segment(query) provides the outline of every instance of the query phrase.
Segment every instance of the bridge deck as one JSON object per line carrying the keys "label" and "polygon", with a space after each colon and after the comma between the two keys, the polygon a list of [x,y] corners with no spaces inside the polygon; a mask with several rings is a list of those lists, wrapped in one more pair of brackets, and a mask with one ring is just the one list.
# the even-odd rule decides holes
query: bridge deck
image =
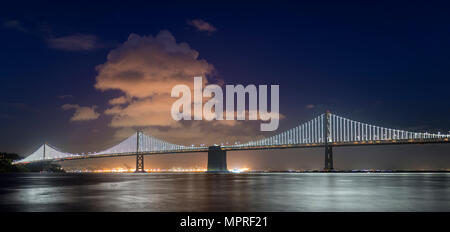
{"label": "bridge deck", "polygon": [[[324,141],[332,141],[327,144],[333,147],[356,146],[387,145],[418,144],[425,144],[448,143],[450,138],[450,134],[414,132],[407,131],[382,127],[352,120],[327,112],[316,117],[311,120],[285,131],[269,137],[247,142],[243,144],[220,146],[223,151],[256,150],[266,150],[296,148],[302,148],[325,147]],[[136,133],[114,146],[99,152],[84,154],[74,154],[61,151],[47,144],[42,145],[26,158],[15,163],[23,163],[45,161],[58,161],[88,159],[109,157],[132,156],[139,154],[146,155],[169,154],[203,152],[208,152],[208,147],[202,145],[198,147],[173,144],[145,134],[141,131],[137,131]]]}
{"label": "bridge deck", "polygon": [[[342,142],[334,142],[330,143],[331,146],[336,147],[361,146],[384,145],[393,145],[428,144],[437,144],[450,143],[449,138],[440,138],[438,139],[418,139],[396,140],[386,140],[364,141]],[[239,145],[222,146],[221,149],[227,151],[234,151],[257,150],[274,150],[281,149],[304,148],[314,148],[323,147],[326,145],[323,143],[309,143],[305,144],[291,144],[277,145],[255,146],[237,146]],[[91,159],[113,157],[121,157],[134,156],[138,154],[137,152],[129,152],[127,153],[116,153],[96,155],[82,155],[73,157],[59,158],[61,159],[44,160],[47,161],[54,161],[56,162],[61,161],[78,160]],[[204,147],[199,149],[175,150],[162,151],[146,152],[139,152],[139,154],[146,155],[155,155],[172,154],[187,153],[208,152],[208,147]],[[34,162],[40,162],[41,160]]]}

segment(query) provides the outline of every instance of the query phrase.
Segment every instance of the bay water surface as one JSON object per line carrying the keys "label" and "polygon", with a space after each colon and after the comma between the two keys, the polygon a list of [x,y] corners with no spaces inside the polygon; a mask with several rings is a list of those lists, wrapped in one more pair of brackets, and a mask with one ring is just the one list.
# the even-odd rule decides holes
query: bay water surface
{"label": "bay water surface", "polygon": [[175,173],[121,174],[59,174],[26,173],[22,174],[0,174],[0,211],[239,211],[398,211],[450,211],[450,174],[444,173],[266,173],[250,174],[246,173],[236,174]]}

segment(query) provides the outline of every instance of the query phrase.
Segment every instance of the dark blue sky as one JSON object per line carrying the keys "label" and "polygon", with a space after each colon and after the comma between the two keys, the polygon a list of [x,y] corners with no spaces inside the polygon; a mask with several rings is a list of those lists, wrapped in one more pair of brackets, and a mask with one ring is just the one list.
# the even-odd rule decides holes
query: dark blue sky
{"label": "dark blue sky", "polygon": [[[450,8],[444,1],[389,2],[368,4],[321,2],[315,4],[286,2],[256,3],[228,2],[220,4],[209,2],[160,3],[147,1],[137,2],[117,2],[77,1],[72,3],[44,2],[3,3],[0,12],[0,128],[0,151],[27,153],[46,140],[67,150],[86,151],[111,144],[116,128],[109,127],[110,117],[102,115],[96,122],[70,123],[71,112],[62,110],[62,104],[97,105],[100,113],[106,109],[108,100],[119,95],[118,91],[100,91],[94,88],[97,65],[105,63],[109,52],[127,40],[131,32],[142,36],[155,35],[162,30],[168,30],[180,42],[186,42],[217,70],[215,76],[229,84],[280,84],[280,110],[287,118],[281,121],[279,131],[289,128],[329,109],[334,113],[357,120],[389,127],[422,131],[437,131],[446,132],[450,130],[449,78],[450,74]],[[91,35],[97,38],[97,48],[80,51],[70,51],[52,48],[48,42],[50,38],[57,38],[76,34]],[[198,31],[186,23],[193,19],[201,19],[214,25],[217,31],[210,33]],[[99,135],[89,136],[93,129]],[[311,110],[306,105],[315,105]]]}

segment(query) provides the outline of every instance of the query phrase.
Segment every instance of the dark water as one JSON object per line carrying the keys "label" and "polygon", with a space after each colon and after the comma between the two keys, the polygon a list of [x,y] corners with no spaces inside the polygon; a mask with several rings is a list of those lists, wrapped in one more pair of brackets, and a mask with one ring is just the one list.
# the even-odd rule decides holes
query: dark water
{"label": "dark water", "polygon": [[431,173],[427,174],[346,174],[342,173],[338,174],[316,173],[312,174],[6,174],[0,175],[0,211],[7,211],[450,211],[450,174]]}

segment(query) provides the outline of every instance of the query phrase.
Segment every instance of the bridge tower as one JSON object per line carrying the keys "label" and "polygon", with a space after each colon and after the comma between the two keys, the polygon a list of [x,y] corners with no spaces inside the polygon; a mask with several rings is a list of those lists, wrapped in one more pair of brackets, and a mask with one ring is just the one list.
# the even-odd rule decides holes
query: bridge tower
{"label": "bridge tower", "polygon": [[207,172],[211,172],[220,173],[228,172],[227,166],[226,151],[224,150],[219,146],[210,146],[208,149],[208,161]]}
{"label": "bridge tower", "polygon": [[45,160],[46,150],[47,142],[45,142],[43,148],[43,160]]}
{"label": "bridge tower", "polygon": [[46,161],[45,163],[46,150],[47,142],[45,142],[43,146],[43,156],[42,160],[41,169],[42,171],[46,171],[45,169],[45,165]]}
{"label": "bridge tower", "polygon": [[324,134],[325,154],[325,165],[324,170],[333,170],[333,155],[331,141],[332,143],[331,130],[332,130],[331,125],[331,114],[328,110],[325,114],[323,125],[324,125],[324,131],[323,136]]}
{"label": "bridge tower", "polygon": [[144,156],[140,151],[140,139],[142,135],[142,131],[137,131],[137,139],[136,154],[137,152],[136,159],[136,168],[135,172],[138,173],[143,173],[145,172],[144,167]]}

